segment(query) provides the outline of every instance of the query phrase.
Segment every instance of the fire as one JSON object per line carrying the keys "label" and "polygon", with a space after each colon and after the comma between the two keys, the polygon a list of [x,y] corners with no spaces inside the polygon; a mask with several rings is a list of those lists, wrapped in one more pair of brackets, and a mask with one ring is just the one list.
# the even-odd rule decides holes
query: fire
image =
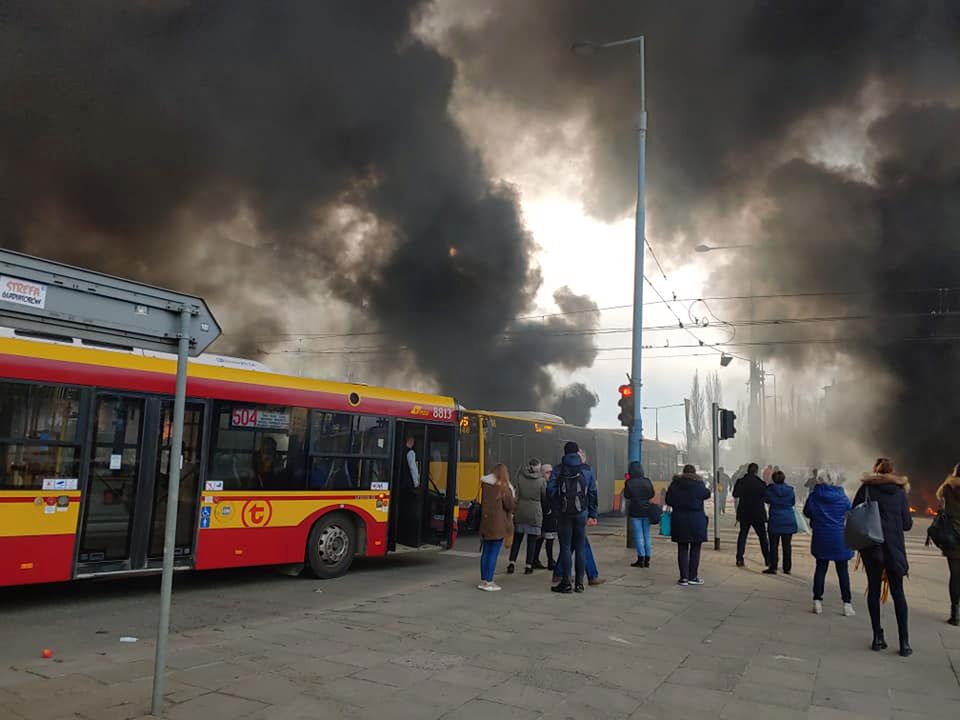
{"label": "fire", "polygon": [[932,507],[928,506],[926,509],[926,514],[929,516],[934,517],[938,514],[937,513]]}
{"label": "fire", "polygon": [[915,514],[918,512],[916,508],[912,506],[909,507],[909,511],[911,514]]}

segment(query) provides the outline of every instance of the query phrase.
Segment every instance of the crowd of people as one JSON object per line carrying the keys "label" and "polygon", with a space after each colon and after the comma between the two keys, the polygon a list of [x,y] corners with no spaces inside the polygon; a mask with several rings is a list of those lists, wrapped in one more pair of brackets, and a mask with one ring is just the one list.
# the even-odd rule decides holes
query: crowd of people
{"label": "crowd of people", "polygon": [[[746,547],[751,531],[757,536],[767,575],[792,574],[792,537],[809,524],[810,551],[815,561],[812,592],[814,614],[823,614],[825,583],[830,563],[834,563],[844,616],[854,616],[849,564],[855,554],[847,544],[844,527],[851,509],[867,502],[876,503],[882,536],[858,551],[867,579],[867,604],[873,632],[872,650],[888,648],[881,622],[881,598],[889,594],[893,600],[901,656],[911,656],[904,580],[909,571],[904,534],[912,528],[907,478],[896,473],[891,459],[879,458],[870,473],[865,473],[851,503],[844,488],[842,475],[816,469],[804,482],[802,511],[798,509],[797,493],[780,468],[771,465],[761,472],[756,462],[741,466],[732,478],[718,468],[717,494],[721,512],[725,512],[727,493],[732,490],[739,530],[736,548],[736,565],[744,568]],[[530,458],[512,483],[506,465],[500,464],[482,479],[481,562],[480,590],[495,591],[502,589],[493,581],[498,555],[505,542],[511,547],[506,573],[514,573],[521,546],[526,541],[524,574],[543,568],[553,571],[552,591],[565,594],[584,591],[585,576],[590,586],[603,583],[585,531],[598,520],[597,483],[585,455],[574,442],[568,442],[557,467]],[[703,505],[711,496],[710,487],[691,465],[686,465],[667,487],[662,503],[670,510],[670,536],[677,548],[678,585],[704,585],[699,570],[702,544],[707,541],[708,518]],[[649,568],[652,555],[650,525],[660,521],[663,508],[655,502],[656,490],[639,463],[631,463],[623,491],[637,558],[632,567]],[[960,463],[936,491],[945,520],[960,539]],[[960,626],[960,546],[943,547],[949,570],[950,624]],[[546,545],[548,565],[541,564],[541,551]]]}

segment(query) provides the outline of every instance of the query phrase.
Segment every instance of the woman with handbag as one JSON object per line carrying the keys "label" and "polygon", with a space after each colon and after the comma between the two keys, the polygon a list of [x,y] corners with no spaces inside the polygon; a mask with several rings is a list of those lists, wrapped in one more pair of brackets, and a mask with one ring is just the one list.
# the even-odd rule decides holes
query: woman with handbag
{"label": "woman with handbag", "polygon": [[811,552],[816,562],[813,586],[813,613],[820,615],[823,611],[823,599],[826,576],[831,560],[834,564],[840,588],[844,616],[854,616],[848,563],[855,553],[846,546],[844,539],[844,525],[846,513],[851,509],[851,503],[843,489],[827,471],[821,470],[817,475],[815,484],[808,494],[802,513],[809,519],[812,534]]}
{"label": "woman with handbag", "polygon": [[893,597],[900,644],[899,655],[906,657],[912,654],[908,632],[908,609],[904,591],[904,578],[908,575],[909,569],[905,548],[904,533],[912,528],[912,522],[907,495],[909,485],[907,477],[895,475],[893,462],[887,458],[879,458],[874,466],[872,474],[865,474],[853,502],[854,507],[866,502],[876,502],[878,506],[883,540],[859,551],[868,579],[867,599],[873,631],[872,650],[877,651],[887,648],[880,616],[880,603],[883,584],[888,583],[890,593]]}
{"label": "woman with handbag", "polygon": [[481,478],[481,499],[482,515],[480,525],[480,535],[482,540],[481,561],[481,581],[477,588],[489,592],[498,591],[502,588],[493,582],[498,556],[505,539],[513,535],[512,513],[515,507],[515,499],[513,489],[509,481],[509,472],[503,463],[496,465],[491,473]]}
{"label": "woman with handbag", "polygon": [[[960,463],[954,467],[952,474],[946,478],[936,492],[936,496],[940,500],[942,510],[945,516],[944,520],[952,524],[955,535],[960,535]],[[949,588],[951,607],[950,615],[948,622],[952,625],[956,626],[960,625],[960,545],[942,548],[942,553],[947,559],[949,571]]]}
{"label": "woman with handbag", "polygon": [[624,496],[629,502],[628,511],[638,560],[630,566],[634,567],[649,567],[651,556],[650,521],[651,501],[655,494],[652,482],[646,477],[641,463],[637,461],[632,461],[629,466],[628,478],[624,487]]}

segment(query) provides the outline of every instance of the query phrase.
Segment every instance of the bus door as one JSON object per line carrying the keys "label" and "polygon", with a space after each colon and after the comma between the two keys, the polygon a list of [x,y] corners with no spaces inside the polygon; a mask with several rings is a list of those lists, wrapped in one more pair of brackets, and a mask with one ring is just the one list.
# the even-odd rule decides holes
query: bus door
{"label": "bus door", "polygon": [[[393,550],[397,544],[413,547],[424,545],[451,545],[455,526],[453,514],[456,497],[456,462],[455,427],[448,425],[430,425],[418,423],[400,422],[397,426],[396,447],[390,509],[389,549]],[[419,484],[415,489],[410,481],[411,471],[408,465],[408,441],[412,437]]]}
{"label": "bus door", "polygon": [[[172,429],[172,400],[103,392],[95,395],[91,450],[83,497],[83,517],[79,531],[77,576],[145,569],[150,558],[159,563],[162,552]],[[185,413],[184,452],[177,537],[177,561],[190,565],[195,535],[199,461],[202,432],[203,404],[188,403]]]}

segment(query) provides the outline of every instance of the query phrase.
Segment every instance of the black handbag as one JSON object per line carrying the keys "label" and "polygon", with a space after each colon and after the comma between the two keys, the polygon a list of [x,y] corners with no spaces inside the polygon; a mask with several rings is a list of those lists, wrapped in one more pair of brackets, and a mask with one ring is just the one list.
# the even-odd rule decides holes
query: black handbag
{"label": "black handbag", "polygon": [[869,488],[865,488],[865,495],[864,502],[852,508],[846,515],[844,530],[844,538],[846,546],[853,550],[861,551],[883,543],[884,538],[878,503],[870,499]]}
{"label": "black handbag", "polygon": [[949,551],[956,550],[960,545],[960,536],[957,531],[957,526],[951,517],[945,511],[940,510],[932,522],[927,531],[927,539],[925,545],[928,546],[932,543],[938,548],[943,551]]}
{"label": "black handbag", "polygon": [[662,516],[662,507],[659,503],[650,502],[648,508],[648,514],[647,514],[650,524],[655,525],[660,524]]}

